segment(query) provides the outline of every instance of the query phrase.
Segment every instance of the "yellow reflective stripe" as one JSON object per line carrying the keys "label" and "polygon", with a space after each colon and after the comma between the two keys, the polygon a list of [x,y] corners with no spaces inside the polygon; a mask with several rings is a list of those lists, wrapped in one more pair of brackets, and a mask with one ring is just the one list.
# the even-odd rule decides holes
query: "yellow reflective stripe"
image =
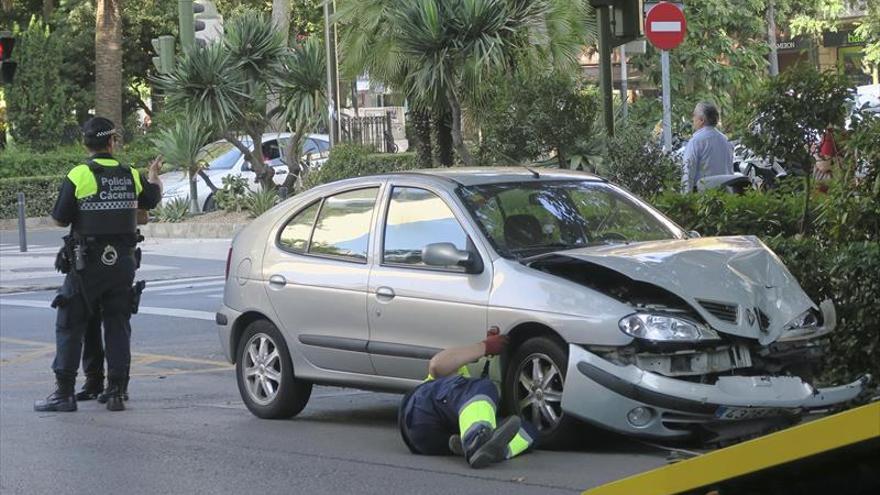
{"label": "yellow reflective stripe", "polygon": [[527,434],[521,429],[508,444],[508,453],[507,458],[511,458],[516,456],[528,449],[532,442],[527,438]]}
{"label": "yellow reflective stripe", "polygon": [[88,166],[83,164],[84,165],[78,165],[71,169],[67,177],[72,182],[75,187],[75,195],[76,199],[82,199],[97,193],[97,184],[94,175]]}
{"label": "yellow reflective stripe", "polygon": [[464,438],[469,429],[473,426],[480,423],[487,423],[493,430],[496,426],[495,405],[485,396],[476,396],[459,411],[459,427],[462,438]]}
{"label": "yellow reflective stripe", "polygon": [[135,188],[136,196],[140,195],[143,189],[141,181],[140,173],[134,168],[130,168],[133,177]]}
{"label": "yellow reflective stripe", "polygon": [[[469,371],[466,366],[461,366],[457,372],[457,374],[466,378],[470,378],[470,374]],[[424,381],[425,382],[431,381],[435,379],[435,377],[430,374],[428,374]]]}

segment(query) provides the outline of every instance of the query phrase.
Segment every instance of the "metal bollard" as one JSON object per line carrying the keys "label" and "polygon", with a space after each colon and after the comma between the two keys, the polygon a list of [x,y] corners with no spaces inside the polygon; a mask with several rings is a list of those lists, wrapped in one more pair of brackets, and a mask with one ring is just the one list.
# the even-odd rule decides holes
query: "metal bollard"
{"label": "metal bollard", "polygon": [[19,191],[17,194],[18,218],[18,226],[19,236],[20,252],[27,252],[26,220],[25,213],[25,194]]}
{"label": "metal bollard", "polygon": [[280,186],[277,191],[281,202],[287,199],[288,193],[288,187],[284,186]]}

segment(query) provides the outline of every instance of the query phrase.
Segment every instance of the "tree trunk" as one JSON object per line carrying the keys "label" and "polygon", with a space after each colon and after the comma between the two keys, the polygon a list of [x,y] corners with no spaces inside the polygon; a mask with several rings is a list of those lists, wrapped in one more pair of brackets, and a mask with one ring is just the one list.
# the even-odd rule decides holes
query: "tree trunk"
{"label": "tree trunk", "polygon": [[473,160],[469,151],[464,141],[462,127],[462,115],[461,106],[457,96],[451,88],[447,88],[446,92],[448,101],[450,106],[452,122],[452,138],[455,151],[457,151],[462,162],[466,166],[473,166]]}
{"label": "tree trunk", "polygon": [[449,121],[448,116],[444,116],[436,119],[436,124],[438,155],[438,159],[440,166],[449,167],[453,165],[453,149],[452,130]]}
{"label": "tree trunk", "polygon": [[190,214],[196,215],[200,212],[199,202],[198,200],[197,177],[193,175],[193,171],[189,170],[187,174],[189,178],[190,200]]}
{"label": "tree trunk", "polygon": [[431,123],[430,112],[423,110],[412,110],[409,115],[412,128],[415,148],[418,161],[420,166],[425,167],[433,167],[432,152],[432,142]]}
{"label": "tree trunk", "polygon": [[53,0],[43,0],[42,5],[42,13],[45,24],[49,24],[50,20],[55,8]]}
{"label": "tree trunk", "polygon": [[95,79],[96,87],[95,110],[96,115],[110,119],[117,129],[122,129],[124,123],[122,113],[122,37],[121,0],[98,0],[96,7],[95,46]]}
{"label": "tree trunk", "polygon": [[290,13],[291,9],[291,0],[272,0],[272,23],[282,34],[285,46],[287,46],[289,39]]}

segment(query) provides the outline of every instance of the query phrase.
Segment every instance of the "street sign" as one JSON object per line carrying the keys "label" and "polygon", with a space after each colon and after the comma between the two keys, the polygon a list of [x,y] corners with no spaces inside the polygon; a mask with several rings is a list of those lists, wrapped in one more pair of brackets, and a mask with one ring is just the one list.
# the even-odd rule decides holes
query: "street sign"
{"label": "street sign", "polygon": [[645,18],[645,34],[648,40],[657,48],[663,50],[670,50],[678,46],[684,39],[686,32],[686,20],[683,12],[680,7],[673,3],[669,2],[660,2],[651,8],[648,12]]}

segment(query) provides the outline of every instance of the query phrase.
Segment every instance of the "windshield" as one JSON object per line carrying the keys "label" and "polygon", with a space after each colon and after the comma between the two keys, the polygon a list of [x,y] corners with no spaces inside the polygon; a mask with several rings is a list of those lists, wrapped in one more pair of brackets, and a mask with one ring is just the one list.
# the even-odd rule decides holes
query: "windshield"
{"label": "windshield", "polygon": [[557,182],[524,182],[461,187],[459,194],[483,231],[501,255],[511,257],[521,257],[559,250],[609,243],[621,243],[678,238],[684,238],[684,233],[673,224],[653,212],[642,202],[621,190],[608,184],[588,181],[561,181]]}
{"label": "windshield", "polygon": [[219,141],[206,145],[201,151],[200,159],[209,162],[209,170],[216,170],[231,169],[241,156],[241,152],[230,143],[223,141]]}

